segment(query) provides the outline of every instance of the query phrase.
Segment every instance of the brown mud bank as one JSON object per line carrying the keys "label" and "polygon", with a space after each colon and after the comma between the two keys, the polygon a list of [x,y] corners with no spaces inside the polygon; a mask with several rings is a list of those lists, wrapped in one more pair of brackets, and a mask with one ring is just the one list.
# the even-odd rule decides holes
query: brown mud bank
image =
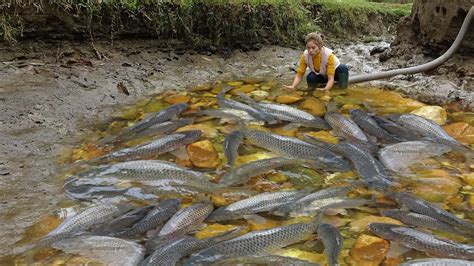
{"label": "brown mud bank", "polygon": [[[139,41],[135,40],[110,43],[76,43],[63,41],[56,43],[25,42],[13,48],[9,46],[0,46],[0,237],[0,253],[5,255],[17,253],[21,250],[11,248],[12,244],[21,239],[26,228],[36,222],[43,215],[57,210],[57,204],[64,200],[56,162],[64,151],[80,142],[83,135],[92,125],[109,120],[123,106],[163,91],[184,90],[196,85],[222,80],[233,80],[245,77],[258,77],[289,84],[294,74],[288,69],[296,63],[301,51],[289,48],[267,46],[257,51],[244,52],[234,51],[225,55],[203,54],[188,50],[162,50],[156,41]],[[406,77],[396,77],[387,81],[378,81],[384,86],[403,91],[416,98],[436,102],[462,101],[472,109],[474,100],[473,77],[473,57],[465,59],[458,58],[450,61],[434,72]],[[376,56],[370,56],[370,50],[376,46],[389,44],[377,43],[373,44],[355,44],[340,46],[335,50],[343,61],[348,63],[353,75],[401,66],[407,62],[400,60],[382,66]],[[451,65],[458,69],[462,67],[467,69],[466,73],[452,72]],[[438,93],[441,98],[432,97]]]}

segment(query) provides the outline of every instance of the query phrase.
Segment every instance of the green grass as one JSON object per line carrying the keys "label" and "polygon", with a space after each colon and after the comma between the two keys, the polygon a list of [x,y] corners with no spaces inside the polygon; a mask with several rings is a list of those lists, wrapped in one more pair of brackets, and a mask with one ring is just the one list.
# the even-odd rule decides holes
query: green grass
{"label": "green grass", "polygon": [[322,31],[334,37],[366,37],[371,34],[380,35],[373,31],[374,18],[378,19],[375,23],[396,23],[400,17],[410,14],[411,4],[376,3],[363,0],[226,0],[102,0],[100,4],[95,0],[4,0],[0,6],[0,17],[9,18],[0,20],[0,33],[4,39],[11,42],[17,38],[21,32],[17,25],[34,27],[36,25],[23,25],[24,20],[19,14],[18,10],[47,13],[53,10],[60,11],[66,16],[74,17],[74,21],[79,21],[81,28],[88,27],[90,34],[101,36],[108,34],[111,39],[117,38],[129,32],[136,32],[137,37],[144,33],[156,38],[165,39],[175,39],[188,42],[194,47],[219,46],[236,47],[251,46],[256,43],[290,45],[299,43],[308,31]]}

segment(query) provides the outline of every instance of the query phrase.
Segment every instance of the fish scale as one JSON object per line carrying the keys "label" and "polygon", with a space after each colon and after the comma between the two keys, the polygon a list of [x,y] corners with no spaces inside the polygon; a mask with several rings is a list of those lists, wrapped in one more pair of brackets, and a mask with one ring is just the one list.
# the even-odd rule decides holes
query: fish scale
{"label": "fish scale", "polygon": [[399,140],[391,135],[391,134],[381,127],[378,124],[375,120],[371,118],[368,114],[361,110],[357,109],[350,111],[351,117],[354,122],[360,127],[368,133],[376,137],[380,140],[388,142],[398,142]]}
{"label": "fish scale", "polygon": [[470,233],[474,232],[474,224],[470,223],[459,218],[453,214],[440,208],[433,205],[421,199],[414,197],[411,193],[405,192],[390,192],[386,194],[391,198],[394,199],[397,203],[406,207],[410,210],[418,213],[423,214],[446,223],[454,226],[458,229]]}
{"label": "fish scale", "polygon": [[192,187],[204,191],[210,192],[214,191],[218,188],[217,184],[210,182],[202,173],[188,169],[170,162],[158,160],[139,160],[135,161],[131,161],[102,166],[80,173],[75,177],[71,178],[65,185],[69,187],[72,183],[81,184],[89,182],[95,182],[99,179],[114,179],[127,180],[137,182],[151,186],[167,187],[180,186]]}
{"label": "fish scale", "polygon": [[350,165],[340,156],[332,152],[305,142],[298,139],[279,135],[257,130],[253,130],[245,129],[243,132],[245,138],[249,140],[255,145],[269,150],[276,153],[294,158],[313,161],[317,164],[319,164],[321,169],[335,171],[347,171],[351,169]]}
{"label": "fish scale", "polygon": [[355,122],[341,114],[332,112],[326,113],[324,118],[337,134],[341,137],[348,140],[356,140],[362,142],[369,142],[369,140],[362,130]]}
{"label": "fish scale", "polygon": [[279,157],[265,159],[253,161],[249,163],[241,165],[226,172],[221,178],[219,185],[228,186],[240,184],[245,183],[250,178],[267,172],[283,166],[290,165],[299,165],[304,164],[304,161],[296,159],[290,159]]}
{"label": "fish scale", "polygon": [[163,227],[159,233],[158,237],[169,236],[174,236],[186,234],[202,224],[202,223],[211,213],[214,208],[212,204],[206,203],[198,203],[182,209],[173,215],[170,219]]}
{"label": "fish scale", "polygon": [[249,264],[254,265],[254,264],[259,265],[285,266],[291,265],[292,266],[317,266],[319,265],[308,261],[290,257],[275,255],[254,255],[252,256],[239,257],[224,259],[226,260],[221,260],[211,265],[239,265],[243,264],[245,265]]}
{"label": "fish scale", "polygon": [[281,248],[300,241],[309,236],[317,230],[318,224],[314,221],[306,224],[300,223],[264,230],[254,231],[228,241],[225,241],[206,249],[192,255],[185,265],[192,265],[195,263],[204,263],[240,256],[245,256],[270,252],[276,249]]}
{"label": "fish scale", "polygon": [[354,165],[356,170],[366,184],[371,187],[384,190],[388,188],[391,184],[391,179],[385,170],[380,162],[376,159],[368,152],[362,148],[355,144],[345,142],[337,145],[338,149],[342,152],[345,157],[349,158]]}
{"label": "fish scale", "polygon": [[276,119],[271,115],[256,109],[246,104],[233,100],[224,98],[224,94],[222,92],[217,95],[217,101],[220,107],[223,108],[235,109],[245,111],[252,116],[269,124],[273,124],[277,123]]}
{"label": "fish scale", "polygon": [[413,260],[400,264],[400,266],[474,266],[474,262],[470,261],[455,259],[449,259],[433,258],[429,258],[427,259],[419,259]]}
{"label": "fish scale", "polygon": [[389,217],[399,220],[405,224],[412,225],[419,227],[427,228],[429,229],[443,231],[462,235],[462,232],[461,232],[451,225],[445,223],[431,217],[424,215],[416,213],[406,211],[398,210],[387,210],[382,212],[383,215]]}
{"label": "fish scale", "polygon": [[377,123],[380,126],[391,134],[400,139],[409,141],[416,140],[420,139],[420,135],[416,132],[407,129],[394,122],[393,122],[388,119],[384,117],[379,117],[374,115],[370,115],[370,117],[374,119]]}
{"label": "fish scale", "polygon": [[265,192],[249,198],[235,202],[225,207],[221,207],[215,211],[209,216],[208,221],[220,221],[238,218],[242,217],[242,215],[268,211],[270,211],[282,205],[287,203],[298,199],[306,195],[308,193],[305,191],[279,191],[277,192]]}
{"label": "fish scale", "polygon": [[73,253],[88,257],[108,265],[117,265],[122,266],[138,265],[143,258],[145,253],[143,247],[135,242],[113,237],[99,236],[79,236],[73,238],[65,239],[55,243],[52,245],[54,248],[59,249],[67,253]]}
{"label": "fish scale", "polygon": [[447,239],[443,239],[408,227],[381,223],[370,223],[369,227],[373,233],[387,240],[393,241],[414,249],[426,252],[432,255],[452,257],[470,259],[474,259],[474,246],[457,243]]}
{"label": "fish scale", "polygon": [[131,205],[100,204],[95,206],[90,207],[83,210],[77,214],[64,220],[60,225],[39,241],[39,245],[47,245],[59,240],[63,239],[68,237],[74,233],[79,232],[86,230],[95,225],[100,224],[120,215],[132,209]]}
{"label": "fish scale", "polygon": [[189,144],[199,139],[202,135],[202,131],[198,130],[192,130],[190,131],[184,131],[177,133],[175,133],[156,139],[149,143],[140,145],[135,147],[127,148],[99,157],[94,159],[93,162],[106,162],[115,160],[134,159],[144,158],[152,156],[160,155],[173,150],[184,145]]}
{"label": "fish scale", "polygon": [[383,148],[379,151],[379,157],[382,163],[389,169],[395,172],[405,172],[409,170],[410,165],[427,158],[433,156],[438,156],[444,153],[451,151],[451,148],[442,144],[436,143],[429,141],[408,141],[390,145]]}
{"label": "fish scale", "polygon": [[349,198],[333,197],[331,198],[326,198],[315,200],[299,209],[293,209],[289,214],[290,217],[309,216],[314,216],[320,212],[330,208],[351,208],[356,207],[370,203],[370,201],[365,199]]}
{"label": "fish scale", "polygon": [[192,253],[193,252],[214,245],[218,243],[226,240],[231,239],[237,236],[241,233],[241,228],[238,228],[215,236],[202,239],[198,239],[190,236],[186,236],[161,242],[157,249],[141,264],[142,266],[149,265],[175,265],[179,260],[181,258]]}
{"label": "fish scale", "polygon": [[178,115],[190,106],[186,103],[177,103],[166,108],[158,112],[150,114],[143,119],[125,130],[124,134],[134,134],[139,132],[159,123],[165,122]]}
{"label": "fish scale", "polygon": [[239,95],[246,103],[255,108],[262,111],[270,114],[279,120],[284,121],[295,123],[300,123],[306,126],[311,127],[323,129],[330,129],[329,125],[320,117],[316,117],[302,110],[292,107],[288,105],[271,103],[259,103],[255,101],[247,95],[243,93],[239,93]]}
{"label": "fish scale", "polygon": [[155,228],[162,223],[167,220],[173,215],[177,212],[180,203],[180,199],[164,199],[157,204],[153,209],[149,211],[145,217],[136,223],[130,228],[117,233],[112,236],[119,237],[131,237]]}

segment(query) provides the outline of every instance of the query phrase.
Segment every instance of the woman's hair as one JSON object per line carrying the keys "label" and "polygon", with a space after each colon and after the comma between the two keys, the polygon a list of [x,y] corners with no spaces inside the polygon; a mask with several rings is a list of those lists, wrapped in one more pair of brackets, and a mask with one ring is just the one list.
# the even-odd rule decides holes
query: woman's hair
{"label": "woman's hair", "polygon": [[324,37],[322,34],[316,32],[312,32],[308,34],[307,34],[305,38],[305,43],[312,41],[319,47],[323,47],[324,43],[323,41]]}

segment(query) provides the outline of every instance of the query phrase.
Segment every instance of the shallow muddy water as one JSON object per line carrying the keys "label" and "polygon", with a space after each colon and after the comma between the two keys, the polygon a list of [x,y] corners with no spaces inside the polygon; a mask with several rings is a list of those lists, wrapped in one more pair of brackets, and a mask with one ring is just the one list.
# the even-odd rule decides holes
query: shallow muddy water
{"label": "shallow muddy water", "polygon": [[[216,97],[223,85],[235,88],[225,97],[235,99],[238,91],[246,93],[257,100],[284,103],[309,112],[317,116],[323,116],[328,102],[335,102],[340,113],[347,115],[351,109],[361,109],[380,115],[408,113],[427,105],[423,103],[406,97],[398,93],[374,87],[354,86],[346,90],[334,89],[328,95],[317,91],[311,94],[306,91],[285,92],[280,88],[285,81],[259,78],[244,78],[237,80],[216,81],[193,87],[189,91],[160,93],[129,106],[122,108],[119,115],[106,123],[97,124],[85,130],[82,143],[63,153],[58,163],[62,172],[54,178],[59,186],[70,176],[93,167],[92,159],[110,152],[145,143],[158,136],[151,136],[114,143],[110,141],[126,127],[132,125],[150,113],[159,111],[171,104],[182,102],[188,103],[190,107],[181,116],[195,119],[193,125],[184,126],[176,131],[199,129],[204,132],[199,141],[212,144],[192,155],[190,147],[146,159],[166,160],[206,174],[212,182],[218,183],[221,175],[226,171],[223,143],[225,135],[240,127],[233,121],[197,115],[199,111],[218,107]],[[94,262],[89,258],[63,253],[55,249],[28,250],[23,247],[30,247],[60,224],[64,218],[72,216],[80,209],[100,201],[129,202],[141,206],[152,204],[161,198],[172,197],[182,197],[181,207],[211,199],[216,208],[225,206],[249,195],[242,194],[196,193],[192,195],[180,195],[177,191],[150,193],[140,184],[120,181],[110,188],[121,190],[115,195],[108,193],[97,193],[91,199],[81,194],[82,200],[65,197],[63,189],[61,199],[54,207],[55,213],[44,214],[38,222],[28,228],[20,241],[15,244],[15,248],[24,251],[17,256],[5,258],[3,262],[53,264],[73,264]],[[376,190],[358,187],[351,190],[348,197],[372,200],[371,204],[355,208],[326,210],[322,220],[339,228],[344,240],[343,248],[339,260],[342,265],[380,264],[393,265],[412,259],[430,257],[430,255],[414,250],[402,253],[395,250],[388,257],[389,243],[373,235],[366,225],[371,222],[401,223],[396,220],[381,216],[380,211],[396,208],[395,203]],[[412,165],[410,174],[393,176],[397,182],[396,191],[409,191],[421,198],[435,203],[468,221],[474,222],[474,187],[472,172],[474,165],[467,163],[462,154],[452,152],[441,156],[431,157]],[[344,172],[318,171],[299,166],[283,168],[253,177],[244,185],[254,194],[304,188],[314,190],[342,186],[360,178],[355,171]],[[194,234],[198,238],[206,238],[242,225],[245,232],[260,230],[293,223],[310,221],[311,217],[283,218],[264,213],[265,220],[241,219],[217,223],[209,222]],[[473,149],[474,144],[474,114],[467,112],[447,112],[447,120],[442,125],[449,134]],[[325,265],[326,261],[321,240],[315,234],[309,238],[279,250],[277,254],[298,258]],[[247,127],[291,137],[301,138],[303,134],[308,134],[326,142],[337,143],[338,139],[333,131],[304,128],[289,128],[282,124],[266,126],[261,123],[248,123]],[[239,149],[236,167],[256,160],[277,156],[276,154],[245,141]],[[462,236],[440,232],[435,234],[468,244],[474,244],[473,240]],[[138,237],[133,240],[141,244],[147,237]],[[121,193],[122,189],[130,189],[128,193]],[[386,145],[379,143],[379,147]]]}

